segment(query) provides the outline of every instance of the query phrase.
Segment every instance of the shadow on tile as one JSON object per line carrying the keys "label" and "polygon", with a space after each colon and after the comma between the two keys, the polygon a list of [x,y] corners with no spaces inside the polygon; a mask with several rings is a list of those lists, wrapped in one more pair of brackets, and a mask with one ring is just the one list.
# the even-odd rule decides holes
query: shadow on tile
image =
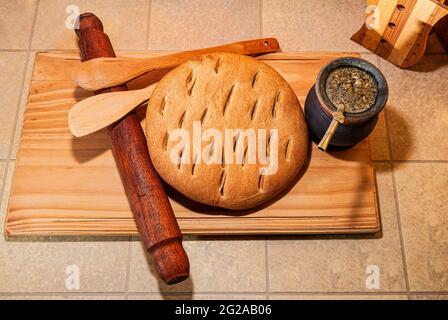
{"label": "shadow on tile", "polygon": [[447,65],[448,65],[448,60],[446,59],[438,59],[437,55],[435,54],[425,54],[417,64],[406,69],[408,70],[416,72],[428,73],[439,69]]}
{"label": "shadow on tile", "polygon": [[305,241],[312,240],[310,241],[321,240],[362,240],[383,239],[383,234],[381,230],[375,233],[365,234],[333,234],[311,235],[291,235],[287,236],[279,235],[266,236],[267,240],[298,240]]}
{"label": "shadow on tile", "polygon": [[196,236],[193,238],[188,238],[189,241],[240,241],[269,240],[301,240],[305,241],[310,240],[348,240],[371,239],[381,239],[383,235],[381,229],[379,232],[367,234],[305,234],[299,235],[295,234],[287,235],[246,235],[206,235]]}
{"label": "shadow on tile", "polygon": [[430,54],[440,54],[447,53],[447,51],[444,47],[436,33],[434,33],[429,35],[427,45],[425,52],[425,55]]}
{"label": "shadow on tile", "polygon": [[[167,285],[161,282],[155,272],[152,259],[148,255],[140,241],[132,241],[130,274],[128,291],[132,293],[166,293],[166,296],[179,295],[193,296],[199,293],[230,293],[253,292],[262,293],[266,292],[265,247],[265,241],[260,241],[260,238],[250,241],[240,241],[232,239],[236,241],[208,241],[204,237],[203,241],[191,241],[194,236],[185,236],[183,244],[190,261],[190,276],[188,280],[174,285]],[[138,240],[139,236],[132,239]]]}
{"label": "shadow on tile", "polygon": [[[408,159],[411,155],[413,149],[414,143],[414,139],[409,125],[404,118],[392,105],[388,104],[385,108],[385,112],[387,120],[388,131],[390,142],[390,147],[391,159],[397,159],[397,155],[399,155],[401,159]],[[394,137],[390,136],[395,132],[399,132],[399,137]],[[400,163],[393,164],[398,167]],[[393,126],[395,130],[391,130],[391,126]]]}
{"label": "shadow on tile", "polygon": [[[160,278],[155,269],[153,261],[152,256],[145,251],[145,256],[147,264],[148,269],[152,275],[157,281],[158,289],[159,287],[159,292],[163,300],[172,300],[172,293],[168,288],[176,288],[173,286],[169,286],[164,283]],[[182,282],[175,285],[177,287],[181,288],[182,294],[182,300],[193,300],[194,291],[194,287],[192,278],[191,273],[188,278]],[[140,244],[143,248],[143,245],[140,241]]]}

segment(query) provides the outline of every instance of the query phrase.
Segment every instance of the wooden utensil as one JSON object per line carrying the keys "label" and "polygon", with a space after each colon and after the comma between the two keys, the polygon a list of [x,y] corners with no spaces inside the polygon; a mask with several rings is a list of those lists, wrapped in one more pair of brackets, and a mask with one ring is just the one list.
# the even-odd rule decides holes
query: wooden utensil
{"label": "wooden utensil", "polygon": [[75,104],[68,112],[68,123],[70,130],[75,137],[82,137],[106,127],[122,118],[137,107],[148,100],[151,94],[154,84],[145,88],[138,90],[115,92],[101,94],[90,97]]}
{"label": "wooden utensil", "polygon": [[[187,278],[189,274],[189,262],[181,242],[182,236],[171,206],[158,176],[153,166],[147,149],[146,140],[139,121],[135,113],[131,112],[121,120],[108,127],[108,134],[114,157],[142,240],[147,250],[153,257],[155,268],[162,280],[168,284],[177,283]],[[116,57],[108,36],[104,33],[101,21],[93,13],[85,13],[80,16],[79,27],[76,31],[78,37],[82,60],[88,60],[100,57]],[[127,90],[127,86],[123,85],[118,87],[114,87],[101,92],[114,92]]]}
{"label": "wooden utensil", "polygon": [[278,41],[274,38],[257,39],[237,42],[215,47],[182,52],[156,57],[144,59],[134,58],[101,58],[88,61],[83,63],[79,68],[75,69],[72,75],[73,80],[81,87],[90,91],[94,91],[122,84],[127,82],[145,73],[159,69],[175,67],[192,58],[199,55],[216,52],[227,52],[250,55],[276,52],[280,50]]}
{"label": "wooden utensil", "polygon": [[[85,99],[73,106],[69,112],[68,117],[69,127],[74,136],[81,137],[99,130],[115,122],[123,117],[135,108],[149,99],[154,85],[145,88],[133,91],[108,93],[95,96]],[[111,81],[119,81],[120,78],[119,69],[123,72],[125,77],[130,75],[129,71],[134,69],[139,72],[143,70],[147,70],[150,63],[152,70],[167,66],[174,67],[180,64],[186,60],[195,56],[200,53],[207,53],[215,51],[224,51],[241,53],[246,54],[257,54],[271,52],[279,48],[277,40],[273,38],[267,38],[255,40],[244,41],[218,47],[203,49],[164,56],[142,59],[129,59],[109,58],[108,60],[100,59],[91,60],[83,63],[82,65],[95,61],[99,63],[91,64],[83,70],[96,67],[100,69],[101,77],[102,81],[109,81],[104,78],[110,71]],[[92,70],[83,74],[94,74],[98,71]],[[114,60],[122,62],[112,63]],[[115,67],[117,70],[113,71]]]}

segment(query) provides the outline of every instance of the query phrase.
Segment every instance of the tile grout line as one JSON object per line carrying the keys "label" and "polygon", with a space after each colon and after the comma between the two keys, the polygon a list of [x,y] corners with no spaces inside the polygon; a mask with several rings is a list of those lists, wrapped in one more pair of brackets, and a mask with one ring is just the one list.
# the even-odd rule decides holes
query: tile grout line
{"label": "tile grout line", "polygon": [[444,164],[448,163],[448,160],[390,160],[394,163],[412,163],[416,164],[420,163],[425,164]]}
{"label": "tile grout line", "polygon": [[26,52],[29,50],[27,49],[0,49],[0,52]]}
{"label": "tile grout line", "polygon": [[44,296],[48,297],[55,296],[71,297],[82,296],[122,296],[126,293],[120,291],[108,292],[98,292],[94,291],[86,292],[76,292],[64,291],[60,292],[54,291],[50,291],[48,292],[4,292],[0,293],[0,297],[28,296],[30,297],[37,296]]}
{"label": "tile grout line", "polygon": [[25,94],[24,90],[26,81],[27,81],[26,76],[27,76],[30,59],[31,51],[32,40],[34,35],[35,26],[37,18],[37,15],[40,3],[40,0],[37,0],[33,17],[32,26],[30,34],[29,39],[27,50],[27,55],[25,61],[25,69],[23,73],[23,77],[20,89],[19,100],[16,107],[16,112],[14,120],[14,124],[10,139],[10,143],[8,153],[8,165],[11,158],[13,148],[14,140],[18,124],[18,117],[21,107],[23,96]]}
{"label": "tile grout line", "polygon": [[270,291],[270,281],[269,262],[269,238],[265,238],[265,265],[266,283],[266,294],[269,295]]}
{"label": "tile grout line", "polygon": [[403,164],[401,163],[418,164],[444,164],[448,163],[448,160],[395,160],[379,159],[375,159],[377,160],[372,160],[372,162],[377,163],[398,163]]}
{"label": "tile grout line", "polygon": [[[334,291],[276,291],[269,294],[273,296],[278,295],[307,295],[311,296],[316,295],[325,295],[329,296],[342,295],[363,295],[370,296],[407,295],[407,291],[392,291],[384,292],[380,291],[376,292],[364,291],[340,291],[342,292]],[[72,292],[66,291],[39,292],[4,292],[0,293],[0,297],[5,296],[20,296],[18,295],[35,296],[41,295],[48,296],[60,295],[75,296],[85,295],[88,296],[93,296],[97,295],[110,296],[124,295],[127,292],[119,291],[113,291],[109,292],[105,291]],[[221,292],[208,292],[205,291],[201,292],[194,292],[195,295],[215,295],[219,296],[230,295],[236,295],[241,296],[245,295],[266,296],[266,292],[248,292],[244,291],[240,292],[229,292],[225,291]],[[143,291],[141,292],[136,291],[132,292],[128,292],[128,296],[144,295],[151,296],[151,295],[158,296],[161,294],[169,296],[173,296],[191,294],[191,291],[186,292],[182,291],[176,292],[147,292]],[[416,291],[410,292],[410,296],[423,295],[439,295],[448,296],[448,291],[443,291],[439,292],[435,291]]]}
{"label": "tile grout line", "polygon": [[263,0],[259,0],[259,7],[260,23],[260,27],[259,25],[260,31],[260,37],[263,37]]}
{"label": "tile grout line", "polygon": [[148,10],[147,22],[146,31],[145,48],[147,50],[149,50],[150,38],[149,40],[150,34],[150,23],[151,19],[152,1],[150,0],[148,0],[149,12]]}
{"label": "tile grout line", "polygon": [[401,220],[398,198],[398,193],[394,169],[395,168],[392,153],[392,148],[390,135],[389,130],[389,126],[387,116],[387,112],[385,109],[385,122],[388,142],[389,154],[391,169],[392,182],[394,197],[394,203],[397,217],[396,218],[397,221],[399,238],[401,251],[404,276],[405,283],[408,299],[410,299],[410,288],[408,272],[406,256],[404,244],[403,234]]}
{"label": "tile grout line", "polygon": [[128,244],[128,250],[126,268],[125,287],[125,292],[126,298],[129,291],[130,279],[131,265],[131,261],[132,243],[132,236],[129,236],[128,239],[129,243]]}
{"label": "tile grout line", "polygon": [[[265,239],[265,262],[266,288],[266,295],[265,297],[268,301],[270,298],[270,280],[269,263],[270,265],[269,258],[269,239],[267,236]],[[259,27],[260,37],[264,37],[263,30],[263,0],[259,0]]]}
{"label": "tile grout line", "polygon": [[[18,115],[19,114],[22,101],[23,92],[25,87],[26,77],[28,71],[28,67],[31,49],[31,44],[34,33],[35,24],[36,22],[38,9],[40,1],[41,0],[37,0],[34,11],[32,26],[31,28],[28,45],[26,50],[23,50],[23,52],[27,52],[26,57],[24,64],[23,78],[20,86],[19,95],[18,101],[16,105],[16,112],[14,118],[14,123],[10,138],[10,143],[7,155],[7,160],[3,161],[6,165],[5,164],[3,179],[2,184],[0,190],[0,195],[3,200],[4,193],[6,186],[6,182],[8,178],[9,167],[11,160],[10,160],[14,142],[15,135],[17,127]],[[8,207],[5,203],[5,218],[4,227],[6,227],[6,218],[7,216],[6,212]],[[16,162],[14,158],[13,162]]]}
{"label": "tile grout line", "polygon": [[394,169],[395,167],[393,162],[391,163],[392,169],[392,179],[394,195],[395,203],[395,207],[397,214],[397,221],[399,232],[399,236],[401,247],[402,259],[404,275],[405,279],[405,283],[408,295],[409,298],[410,294],[410,288],[408,272],[406,256],[404,244],[403,233],[402,229],[401,218],[398,199],[398,194]]}
{"label": "tile grout line", "polygon": [[[384,116],[385,122],[389,154],[390,163],[391,167],[392,183],[393,187],[395,207],[397,218],[398,231],[400,243],[402,257],[402,261],[404,276],[405,283],[408,299],[410,298],[410,287],[408,273],[407,263],[404,244],[403,233],[401,221],[401,217],[399,207],[397,186],[396,181],[394,169],[394,164],[392,150],[391,138],[387,114],[387,110],[385,108],[385,118]],[[378,67],[379,65],[380,71],[381,69],[382,62],[380,58]]]}
{"label": "tile grout line", "polygon": [[244,296],[252,295],[257,296],[267,296],[265,292],[224,292],[226,291],[220,292],[202,292],[186,291],[188,292],[182,291],[176,292],[170,291],[162,292],[164,291],[160,291],[158,292],[130,292],[129,295],[130,296],[145,295],[150,296],[155,295],[153,296],[158,296],[162,295],[167,296],[178,296],[189,295],[193,293],[195,296],[198,295],[206,295],[227,296],[231,295]]}
{"label": "tile grout line", "polygon": [[291,292],[290,291],[284,292],[279,291],[277,292],[270,292],[270,296],[282,295],[291,296],[297,295],[308,296],[316,296],[320,295],[329,296],[357,296],[361,295],[370,296],[379,296],[400,295],[407,296],[407,293],[403,291],[403,292],[398,291],[382,292],[380,291],[376,292],[364,291],[366,292],[360,291],[355,291],[351,292],[349,291],[345,292],[343,291],[339,292],[335,291],[329,292],[324,291],[320,292],[319,291]]}

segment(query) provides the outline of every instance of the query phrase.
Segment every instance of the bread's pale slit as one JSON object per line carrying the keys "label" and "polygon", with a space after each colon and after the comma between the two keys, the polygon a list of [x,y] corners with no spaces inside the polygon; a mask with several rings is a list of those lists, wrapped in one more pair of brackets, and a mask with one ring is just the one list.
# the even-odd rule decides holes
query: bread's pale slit
{"label": "bread's pale slit", "polygon": [[280,99],[280,93],[279,91],[274,99],[274,100],[272,108],[272,114],[273,118],[276,118],[277,108],[278,103]]}
{"label": "bread's pale slit", "polygon": [[254,74],[252,82],[252,88],[254,88],[256,81],[257,81],[259,72],[258,71]]}
{"label": "bread's pale slit", "polygon": [[222,159],[221,164],[222,168],[225,168],[225,153],[224,148],[223,146],[222,153]]}
{"label": "bread's pale slit", "polygon": [[215,64],[214,69],[214,70],[217,75],[221,62],[221,58],[218,58]]}
{"label": "bread's pale slit", "polygon": [[181,128],[183,124],[185,119],[186,113],[187,110],[185,110],[181,116],[178,123],[178,127]]}
{"label": "bread's pale slit", "polygon": [[289,138],[286,144],[285,149],[285,157],[286,161],[290,161],[289,147],[290,147],[291,138]]}
{"label": "bread's pale slit", "polygon": [[164,115],[164,113],[166,105],[166,97],[163,97],[162,101],[161,102],[160,112],[163,117]]}
{"label": "bread's pale slit", "polygon": [[226,169],[223,169],[221,174],[220,181],[220,186],[219,191],[222,197],[223,195],[224,197],[224,190],[226,179]]}
{"label": "bread's pale slit", "polygon": [[181,150],[179,154],[179,158],[178,161],[179,159],[178,165],[178,169],[180,169],[182,161],[184,151],[185,147],[185,145]]}
{"label": "bread's pale slit", "polygon": [[266,156],[269,157],[270,153],[270,143],[272,136],[273,133],[271,132],[266,142]]}
{"label": "bread's pale slit", "polygon": [[258,190],[261,194],[263,191],[264,183],[265,175],[264,177],[264,172],[263,172],[259,175],[258,186]]}
{"label": "bread's pale slit", "polygon": [[237,136],[236,134],[236,138],[235,136],[234,139],[233,151],[236,152],[237,143],[238,143],[240,136],[241,131],[238,131]]}
{"label": "bread's pale slit", "polygon": [[191,70],[191,71],[187,78],[186,79],[186,86],[189,87],[189,85],[191,82],[193,78],[193,70]]}
{"label": "bread's pale slit", "polygon": [[194,160],[193,159],[192,170],[191,172],[193,176],[195,172],[195,168],[197,163],[198,158],[198,154],[196,154]]}
{"label": "bread's pale slit", "polygon": [[227,97],[226,101],[224,105],[223,112],[223,114],[224,116],[227,109],[230,104],[231,98],[233,94],[235,86],[235,83],[231,88]]}
{"label": "bread's pale slit", "polygon": [[196,83],[196,79],[195,78],[191,86],[188,90],[187,92],[188,96],[191,96],[193,91],[193,87],[194,88]]}
{"label": "bread's pale slit", "polygon": [[254,104],[252,108],[251,115],[251,120],[253,120],[255,115],[256,110],[258,105],[258,97]]}
{"label": "bread's pale slit", "polygon": [[202,115],[200,120],[201,122],[202,123],[203,123],[208,111],[208,106],[204,111]]}
{"label": "bread's pale slit", "polygon": [[244,152],[242,162],[242,164],[243,168],[246,162],[246,158],[248,149],[248,145],[247,145]]}
{"label": "bread's pale slit", "polygon": [[166,132],[163,140],[163,146],[166,151],[168,147],[168,140],[169,136],[168,132]]}
{"label": "bread's pale slit", "polygon": [[213,141],[210,147],[209,152],[209,158],[213,157],[214,149],[215,145],[215,141]]}

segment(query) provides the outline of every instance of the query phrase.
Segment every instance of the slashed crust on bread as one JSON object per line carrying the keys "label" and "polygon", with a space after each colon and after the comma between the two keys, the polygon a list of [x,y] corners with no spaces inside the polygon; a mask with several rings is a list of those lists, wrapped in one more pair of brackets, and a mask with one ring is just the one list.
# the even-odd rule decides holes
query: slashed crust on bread
{"label": "slashed crust on bread", "polygon": [[[237,210],[255,207],[272,198],[293,182],[307,157],[308,139],[307,128],[299,101],[289,84],[271,67],[253,58],[229,53],[207,54],[183,64],[169,72],[156,86],[148,103],[146,127],[148,147],[154,166],[161,177],[169,184],[187,197],[204,204]],[[193,121],[201,123],[202,133],[209,128],[217,129],[225,138],[225,129],[266,129],[266,144],[269,144],[269,134],[271,129],[278,129],[278,168],[275,174],[267,175],[260,173],[260,168],[268,166],[259,162],[257,157],[256,163],[247,163],[248,156],[244,151],[241,163],[228,164],[229,159],[224,159],[224,163],[207,164],[202,161],[198,163],[199,154],[193,154],[192,141],[188,150],[180,150],[180,157],[185,152],[190,155],[188,163],[174,164],[170,157],[170,150],[179,142],[170,140],[170,134],[174,129],[181,128],[193,135]],[[202,141],[202,152],[214,153],[213,146],[224,148],[225,141],[221,144],[211,141]],[[250,139],[240,138],[236,135],[233,141],[234,146],[246,150]],[[225,158],[226,152],[222,150],[222,157]],[[236,153],[230,155],[233,159]]]}

